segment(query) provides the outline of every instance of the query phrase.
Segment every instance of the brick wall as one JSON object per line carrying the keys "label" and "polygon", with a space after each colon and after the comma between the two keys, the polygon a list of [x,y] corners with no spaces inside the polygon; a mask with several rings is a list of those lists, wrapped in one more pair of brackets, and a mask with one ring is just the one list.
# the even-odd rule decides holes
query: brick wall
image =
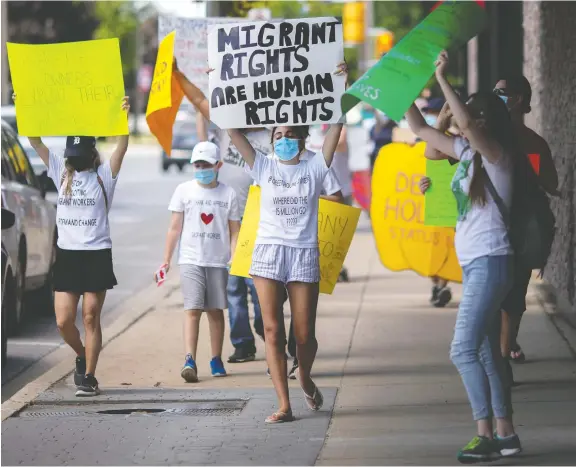
{"label": "brick wall", "polygon": [[559,176],[559,183],[563,198],[552,201],[557,221],[557,231],[552,253],[544,278],[553,286],[558,297],[568,309],[572,322],[576,321],[576,125],[576,2],[523,1],[524,50],[524,73],[531,83],[533,91],[532,112],[528,115],[526,123],[546,139],[551,149]]}

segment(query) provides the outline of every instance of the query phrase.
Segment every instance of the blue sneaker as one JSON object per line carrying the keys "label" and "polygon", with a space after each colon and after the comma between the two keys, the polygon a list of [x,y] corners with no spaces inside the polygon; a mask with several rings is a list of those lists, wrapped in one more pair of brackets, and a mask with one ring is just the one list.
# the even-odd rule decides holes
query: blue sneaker
{"label": "blue sneaker", "polygon": [[190,354],[186,355],[185,363],[181,371],[181,375],[183,379],[187,382],[192,383],[198,382],[197,369],[196,364],[194,360]]}
{"label": "blue sneaker", "polygon": [[213,377],[222,377],[227,376],[227,374],[222,361],[220,357],[214,357],[210,362],[211,372]]}

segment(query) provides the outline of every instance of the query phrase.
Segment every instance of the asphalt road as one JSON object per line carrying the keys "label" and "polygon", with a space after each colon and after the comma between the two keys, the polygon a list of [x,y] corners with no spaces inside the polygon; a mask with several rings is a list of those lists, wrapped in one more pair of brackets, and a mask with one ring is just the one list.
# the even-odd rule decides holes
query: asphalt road
{"label": "asphalt road", "polygon": [[[110,216],[115,272],[119,285],[108,293],[103,312],[103,326],[109,325],[116,317],[113,310],[126,299],[144,288],[151,283],[153,273],[162,260],[165,237],[169,215],[167,208],[169,200],[177,184],[191,177],[190,169],[181,174],[174,167],[167,173],[161,172],[160,151],[157,146],[132,146],[126,156],[116,189]],[[2,401],[8,399],[22,387],[39,375],[25,373],[33,364],[58,348],[63,343],[57,331],[53,317],[40,315],[28,309],[24,325],[19,335],[8,340],[8,363],[2,371]],[[77,322],[81,330],[81,310],[78,314]]]}

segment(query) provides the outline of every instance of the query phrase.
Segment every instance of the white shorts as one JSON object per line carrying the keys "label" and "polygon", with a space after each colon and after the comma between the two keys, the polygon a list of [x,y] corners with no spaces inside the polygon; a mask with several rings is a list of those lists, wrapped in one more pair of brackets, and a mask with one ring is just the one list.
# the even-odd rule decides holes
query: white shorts
{"label": "white shorts", "polygon": [[188,264],[179,265],[181,280],[181,287],[185,310],[196,310],[227,309],[227,291],[228,272],[226,268],[210,267],[206,267]]}
{"label": "white shorts", "polygon": [[256,244],[253,253],[250,275],[260,277],[271,279],[284,283],[295,282],[320,283],[319,248],[297,248],[283,245],[261,244]]}

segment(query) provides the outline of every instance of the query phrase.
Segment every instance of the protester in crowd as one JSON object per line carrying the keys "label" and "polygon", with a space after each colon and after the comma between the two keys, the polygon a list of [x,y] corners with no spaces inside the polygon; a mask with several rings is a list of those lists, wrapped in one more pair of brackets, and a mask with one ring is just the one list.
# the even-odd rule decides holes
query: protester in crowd
{"label": "protester in crowd", "polygon": [[[540,136],[524,124],[524,115],[532,111],[530,106],[532,91],[529,82],[524,76],[515,76],[497,81],[494,91],[506,104],[510,114],[515,133],[521,152],[527,157],[531,155],[537,155],[539,167],[537,176],[529,180],[537,180],[541,188],[546,191],[549,195],[558,196],[558,175],[547,142]],[[526,308],[525,298],[532,271],[517,260],[515,270],[513,285],[502,305],[502,325],[501,348],[503,356],[517,363],[522,363],[526,360],[524,353],[517,341],[521,318]],[[512,372],[510,368],[510,376]]]}
{"label": "protester in crowd", "polygon": [[369,134],[370,138],[373,143],[373,150],[370,155],[371,169],[373,170],[379,152],[382,147],[393,142],[393,132],[397,125],[394,121],[389,118],[382,112],[374,108],[375,125],[370,130]]}
{"label": "protester in crowd", "polygon": [[[263,338],[264,334],[259,301],[252,279],[232,275],[228,275],[227,294],[231,341],[234,347],[234,352],[228,357],[228,363],[241,363],[255,360],[256,346],[249,319],[248,296],[249,293],[254,309],[254,331]],[[253,181],[251,176],[244,170],[245,163],[238,151],[231,142],[227,132],[219,131],[214,141],[220,148],[223,163],[218,173],[218,180],[233,189],[237,195],[240,216],[242,217],[245,209],[249,188]],[[190,82],[183,73],[178,70],[176,60],[174,60],[173,73],[186,96],[199,112],[197,121],[199,140],[204,141],[208,140],[206,121],[210,121],[209,104],[203,93]],[[263,128],[243,130],[253,146],[266,153],[270,151],[270,142],[269,131]]]}
{"label": "protester in crowd", "polygon": [[223,310],[227,307],[226,289],[228,278],[228,267],[235,249],[240,228],[240,216],[236,191],[217,180],[217,173],[222,165],[219,149],[213,142],[199,142],[194,148],[191,159],[194,169],[194,180],[182,183],[176,189],[168,207],[172,214],[166,242],[163,269],[168,272],[175,247],[179,241],[179,264],[185,313],[184,326],[185,362],[181,372],[182,378],[188,382],[198,382],[198,373],[196,358],[200,320],[203,312],[206,312],[209,323],[212,357],[210,364],[212,376],[217,377],[227,376],[221,357],[223,344],[225,323]]}
{"label": "protester in crowd", "polygon": [[[74,380],[77,389],[76,396],[94,396],[99,394],[98,382],[95,376],[96,368],[102,345],[101,313],[107,291],[118,284],[113,269],[112,246],[108,216],[122,163],[128,147],[129,135],[119,136],[117,145],[109,161],[102,161],[96,147],[96,138],[87,136],[68,136],[63,157],[52,152],[45,146],[40,137],[29,137],[30,144],[48,168],[48,174],[58,189],[57,219],[58,237],[53,279],[55,312],[58,329],[63,339],[76,353]],[[85,339],[84,345],[75,323],[79,301],[81,297]],[[128,97],[124,97],[121,106],[127,114],[130,108]]]}
{"label": "protester in crowd", "polygon": [[[287,288],[293,317],[299,367],[297,373],[308,407],[312,410],[319,410],[323,403],[323,396],[310,376],[318,345],[315,335],[315,323],[320,281],[318,235],[318,204],[323,182],[329,171],[340,136],[342,124],[336,124],[328,131],[322,151],[309,160],[301,161],[300,156],[304,150],[308,131],[306,127],[296,126],[281,126],[273,128],[274,153],[278,159],[267,157],[253,148],[241,131],[229,129],[230,137],[244,159],[255,182],[261,186],[261,204],[260,221],[250,273],[254,279],[262,309],[266,340],[266,353],[271,376],[279,399],[279,409],[266,419],[266,423],[280,423],[294,420],[288,393],[286,357],[284,353],[285,341],[281,319],[278,312],[281,304],[283,289]],[[343,63],[338,69],[337,74],[347,72]]]}
{"label": "protester in crowd", "polygon": [[[509,208],[512,200],[512,178],[517,152],[512,124],[505,105],[493,94],[474,94],[464,106],[446,78],[448,55],[444,50],[436,61],[436,77],[446,99],[455,121],[462,133],[460,137],[454,137],[427,125],[419,110],[413,105],[407,113],[407,119],[413,131],[435,151],[437,159],[453,158],[460,161],[452,183],[452,189],[456,198],[459,215],[455,238],[456,253],[463,270],[463,293],[458,313],[450,355],[463,380],[477,425],[478,434],[457,455],[461,463],[485,462],[504,455],[512,455],[521,451],[521,444],[513,426],[510,387],[506,376],[505,363],[500,351],[500,305],[512,285],[513,255],[506,224],[491,193],[496,193]],[[493,432],[493,415],[496,420],[496,433]]]}

